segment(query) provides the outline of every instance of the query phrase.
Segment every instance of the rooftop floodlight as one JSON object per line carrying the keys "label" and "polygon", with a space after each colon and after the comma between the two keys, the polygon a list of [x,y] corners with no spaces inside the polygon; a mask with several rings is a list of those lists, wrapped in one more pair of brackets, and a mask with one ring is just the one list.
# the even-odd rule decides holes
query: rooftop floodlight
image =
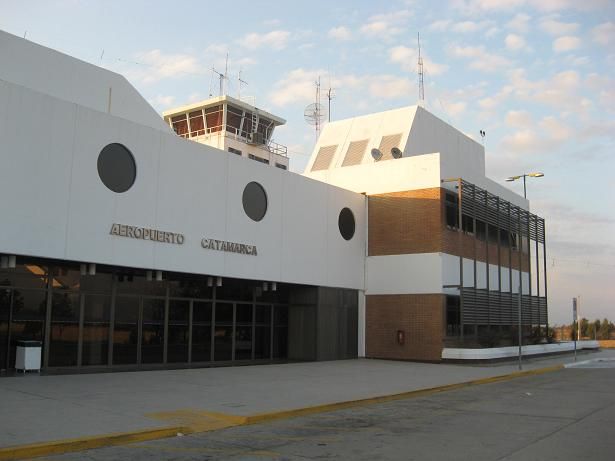
{"label": "rooftop floodlight", "polygon": [[545,176],[544,175],[544,173],[540,172],[534,172],[530,173],[526,173],[521,175],[511,176],[506,179],[507,182],[511,182],[521,178],[523,178],[524,188],[524,198],[527,198],[526,191],[526,177],[532,177],[536,178]]}

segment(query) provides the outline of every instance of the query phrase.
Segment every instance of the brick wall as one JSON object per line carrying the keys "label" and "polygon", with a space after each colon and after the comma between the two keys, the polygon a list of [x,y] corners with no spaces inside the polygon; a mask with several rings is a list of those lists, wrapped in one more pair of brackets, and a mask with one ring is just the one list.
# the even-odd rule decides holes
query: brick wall
{"label": "brick wall", "polygon": [[[367,295],[366,300],[366,356],[373,358],[432,361],[440,361],[443,343],[445,296],[440,294],[434,294],[406,295]],[[397,344],[397,330],[404,330],[405,341],[403,345]]]}
{"label": "brick wall", "polygon": [[369,211],[368,218],[369,233],[368,237],[369,251],[369,256],[425,253],[440,252],[442,248],[443,212],[442,202],[443,198],[443,192],[441,188],[426,189],[368,196]]}
{"label": "brick wall", "polygon": [[[441,188],[430,188],[426,189],[368,196],[369,213],[368,218],[369,231],[368,236],[368,252],[369,256],[409,254],[441,252],[456,256],[461,256],[483,262],[487,262],[487,249],[490,264],[497,264],[498,258],[497,245],[477,240],[474,236],[449,229],[444,222],[444,202],[445,190]],[[501,246],[500,251],[501,266],[509,267],[509,249]],[[512,268],[519,269],[519,252],[512,250]],[[524,271],[528,270],[527,254],[522,254],[522,265]]]}

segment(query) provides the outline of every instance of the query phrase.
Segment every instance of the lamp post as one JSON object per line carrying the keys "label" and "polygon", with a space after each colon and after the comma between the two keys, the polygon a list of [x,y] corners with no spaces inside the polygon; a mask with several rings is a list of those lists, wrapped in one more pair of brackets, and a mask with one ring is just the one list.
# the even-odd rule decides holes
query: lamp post
{"label": "lamp post", "polygon": [[526,191],[526,177],[532,177],[536,178],[545,176],[542,172],[534,172],[532,173],[526,173],[521,175],[511,176],[506,179],[507,182],[511,182],[521,178],[523,178],[524,192],[524,198],[527,198]]}
{"label": "lamp post", "polygon": [[[522,272],[520,266],[519,272],[518,301],[518,366],[520,371],[522,368],[522,342],[523,338],[522,327]],[[543,172],[533,172],[531,173],[525,173],[521,175],[511,176],[506,179],[507,182],[512,182],[523,177],[524,197],[527,200],[526,183],[526,178],[531,177],[536,178],[545,176]],[[529,235],[528,237],[528,252],[529,250]]]}

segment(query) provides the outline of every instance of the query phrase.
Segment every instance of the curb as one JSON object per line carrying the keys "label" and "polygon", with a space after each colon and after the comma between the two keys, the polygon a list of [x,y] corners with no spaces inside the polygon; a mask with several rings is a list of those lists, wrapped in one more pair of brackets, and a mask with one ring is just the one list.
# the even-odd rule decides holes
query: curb
{"label": "curb", "polygon": [[92,436],[48,442],[37,443],[31,444],[0,448],[0,461],[10,460],[27,459],[43,456],[53,455],[123,444],[141,442],[177,436],[178,433],[190,433],[190,428],[178,426],[176,427],[168,427],[153,429],[115,433],[97,436]]}
{"label": "curb", "polygon": [[596,359],[591,359],[577,362],[569,363],[564,365],[565,368],[575,368],[594,363],[611,362],[615,361],[615,358],[594,358]]}
{"label": "curb", "polygon": [[388,395],[326,404],[289,410],[245,416],[243,424],[254,424],[262,422],[308,415],[339,410],[356,407],[430,395],[442,392],[459,389],[475,385],[487,384],[500,382],[526,376],[538,375],[564,369],[563,364],[539,369],[515,372],[509,374],[445,385]]}
{"label": "curb", "polygon": [[[522,377],[543,374],[563,369],[564,364],[532,370],[514,372],[508,374],[451,384],[387,395],[333,403],[280,411],[244,416],[202,411],[184,410],[148,415],[157,419],[166,419],[165,415],[169,415],[169,419],[182,420],[176,416],[184,413],[191,416],[186,424],[146,430],[117,433],[16,446],[0,448],[0,461],[26,459],[131,443],[135,443],[174,437],[180,434],[189,434],[210,431],[228,427],[256,424],[264,422],[297,417],[393,401],[425,396],[447,391],[459,389],[475,385],[496,383]],[[209,420],[214,419],[224,423],[220,425],[201,424],[195,419],[195,415]]]}

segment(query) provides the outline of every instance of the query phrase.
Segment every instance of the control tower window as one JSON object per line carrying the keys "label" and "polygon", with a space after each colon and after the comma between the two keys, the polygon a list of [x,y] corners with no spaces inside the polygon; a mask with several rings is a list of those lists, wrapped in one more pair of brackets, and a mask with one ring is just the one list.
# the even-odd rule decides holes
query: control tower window
{"label": "control tower window", "polygon": [[222,105],[210,107],[205,109],[207,128],[208,132],[217,132],[222,130],[223,110]]}
{"label": "control tower window", "polygon": [[243,114],[242,110],[231,105],[227,105],[227,110],[226,131],[230,133],[239,135],[241,128],[241,122]]}
{"label": "control tower window", "polygon": [[204,127],[204,123],[203,114],[201,110],[200,110],[189,113],[190,129],[190,136],[200,136],[205,134]]}
{"label": "control tower window", "polygon": [[186,114],[182,114],[177,116],[172,117],[171,121],[172,121],[173,128],[177,135],[186,137],[188,134],[188,127]]}

